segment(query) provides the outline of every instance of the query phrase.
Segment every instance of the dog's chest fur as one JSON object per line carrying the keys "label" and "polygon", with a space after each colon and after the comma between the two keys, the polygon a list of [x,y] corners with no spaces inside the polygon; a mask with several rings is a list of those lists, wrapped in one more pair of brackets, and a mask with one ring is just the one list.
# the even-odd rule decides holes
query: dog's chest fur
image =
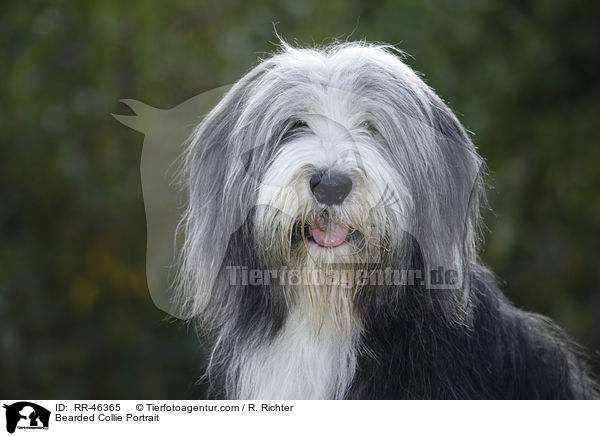
{"label": "dog's chest fur", "polygon": [[357,334],[355,326],[342,327],[326,314],[319,322],[315,321],[310,305],[301,303],[295,305],[290,311],[285,324],[279,333],[271,342],[250,347],[242,354],[239,368],[238,393],[240,399],[335,399],[343,397],[353,378],[356,365],[355,345]]}

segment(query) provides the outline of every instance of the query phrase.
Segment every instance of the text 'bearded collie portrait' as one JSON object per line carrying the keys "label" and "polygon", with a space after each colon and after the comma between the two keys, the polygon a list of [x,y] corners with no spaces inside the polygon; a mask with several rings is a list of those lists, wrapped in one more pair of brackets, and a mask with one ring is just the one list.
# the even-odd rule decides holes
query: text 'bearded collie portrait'
{"label": "text 'bearded collie portrait'", "polygon": [[194,321],[207,352],[206,381],[210,398],[229,399],[596,399],[598,389],[588,374],[584,354],[549,318],[518,309],[502,294],[494,274],[479,262],[481,239],[480,207],[485,206],[485,164],[466,131],[444,101],[402,60],[403,55],[393,47],[356,42],[306,49],[286,45],[242,77],[196,128],[183,155],[180,177],[187,193],[187,206],[178,231],[182,242],[175,298],[182,317]]}

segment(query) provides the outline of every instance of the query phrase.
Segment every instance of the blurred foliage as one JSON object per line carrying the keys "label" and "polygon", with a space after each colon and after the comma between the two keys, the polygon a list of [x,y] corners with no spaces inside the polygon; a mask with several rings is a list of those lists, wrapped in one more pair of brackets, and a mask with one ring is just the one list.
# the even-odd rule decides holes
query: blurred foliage
{"label": "blurred foliage", "polygon": [[504,290],[517,305],[551,316],[590,351],[600,349],[600,249],[600,160],[599,3],[580,0],[477,1],[457,0],[452,2],[371,0],[327,1],[306,0],[126,2],[95,0],[87,2],[5,2],[0,13],[0,60],[2,67],[0,134],[0,398],[195,398],[203,389],[194,382],[201,373],[202,357],[194,333],[166,318],[151,302],[145,280],[145,222],[139,170],[142,136],[116,122],[109,114],[126,112],[118,99],[131,97],[165,109],[209,89],[233,82],[275,46],[273,22],[286,41],[307,45],[339,38],[391,42],[411,56],[406,59],[454,107],[489,165],[491,213],[486,213],[486,241],[482,257],[505,282]]}

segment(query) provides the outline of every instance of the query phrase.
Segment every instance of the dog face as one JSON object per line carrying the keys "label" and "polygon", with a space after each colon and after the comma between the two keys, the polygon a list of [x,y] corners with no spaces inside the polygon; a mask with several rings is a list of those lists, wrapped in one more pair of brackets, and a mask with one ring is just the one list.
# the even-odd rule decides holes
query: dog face
{"label": "dog face", "polygon": [[240,80],[198,127],[188,146],[183,175],[188,182],[190,201],[182,226],[185,233],[181,275],[182,303],[191,316],[203,312],[233,234],[249,219],[248,243],[242,245],[268,267],[315,266],[380,262],[387,265],[407,262],[409,240],[415,241],[426,265],[461,271],[475,258],[476,227],[478,215],[481,161],[460,123],[439,97],[389,48],[351,42],[322,50],[295,49],[284,45],[284,51],[263,62]]}
{"label": "dog face", "polygon": [[290,96],[282,96],[281,105],[286,105],[286,100],[297,101],[293,119],[282,122],[287,126],[273,156],[267,163],[259,183],[255,229],[261,252],[266,254],[269,265],[285,259],[304,266],[309,260],[320,266],[333,263],[352,264],[378,261],[382,247],[397,246],[395,228],[406,228],[412,205],[411,196],[398,172],[390,163],[390,149],[384,138],[377,129],[368,100],[350,92],[327,86],[306,91],[311,95],[293,95],[302,90],[290,88]]}

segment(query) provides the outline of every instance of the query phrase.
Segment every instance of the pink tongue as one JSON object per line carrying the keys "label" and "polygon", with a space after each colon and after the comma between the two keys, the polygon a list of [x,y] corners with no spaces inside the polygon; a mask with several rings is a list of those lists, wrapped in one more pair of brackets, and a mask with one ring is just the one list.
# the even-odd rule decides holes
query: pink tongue
{"label": "pink tongue", "polygon": [[342,244],[345,240],[348,233],[348,226],[331,222],[328,217],[320,216],[315,223],[311,224],[309,228],[310,234],[316,242],[320,245],[328,247],[334,247]]}

